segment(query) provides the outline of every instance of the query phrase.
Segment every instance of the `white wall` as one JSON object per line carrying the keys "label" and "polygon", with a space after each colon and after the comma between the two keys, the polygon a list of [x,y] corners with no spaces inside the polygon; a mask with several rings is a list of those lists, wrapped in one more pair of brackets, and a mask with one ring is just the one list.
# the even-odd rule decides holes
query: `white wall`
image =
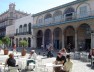
{"label": "white wall", "polygon": [[33,24],[33,17],[32,19],[31,15],[27,16],[26,16],[22,18],[18,19],[14,21],[15,27],[15,32],[16,34],[16,30],[17,28],[19,33],[19,26],[22,25],[27,24],[27,28],[28,30],[28,25],[29,23]]}
{"label": "white wall", "polygon": [[12,35],[14,35],[15,31],[15,25],[9,25],[11,26],[7,26],[6,29],[6,34],[7,36]]}

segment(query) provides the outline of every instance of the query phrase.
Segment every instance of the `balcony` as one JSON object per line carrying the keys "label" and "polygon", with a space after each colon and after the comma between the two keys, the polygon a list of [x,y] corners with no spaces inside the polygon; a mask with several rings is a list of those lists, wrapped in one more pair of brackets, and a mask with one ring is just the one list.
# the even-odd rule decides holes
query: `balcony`
{"label": "balcony", "polygon": [[29,35],[31,33],[27,32],[23,32],[21,33],[15,33],[16,37],[18,35]]}
{"label": "balcony", "polygon": [[5,36],[5,32],[1,32],[3,33],[0,33],[0,37],[4,37]]}
{"label": "balcony", "polygon": [[93,19],[94,17],[94,11],[92,11],[82,14],[71,13],[73,14],[69,16],[66,15],[60,16],[59,16],[52,18],[47,20],[47,19],[43,21],[44,22],[40,24],[36,24],[31,27],[34,28],[39,28],[49,26],[54,26],[68,23],[80,21],[84,20]]}
{"label": "balcony", "polygon": [[6,27],[6,25],[2,26],[0,26],[0,29],[5,29]]}

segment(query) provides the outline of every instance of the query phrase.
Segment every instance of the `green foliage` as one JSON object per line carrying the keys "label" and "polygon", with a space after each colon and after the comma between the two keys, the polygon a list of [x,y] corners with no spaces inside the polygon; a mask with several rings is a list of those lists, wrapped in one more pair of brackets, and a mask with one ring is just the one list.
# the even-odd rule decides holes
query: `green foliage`
{"label": "green foliage", "polygon": [[26,47],[28,44],[29,43],[25,40],[21,40],[19,43],[22,47]]}
{"label": "green foliage", "polygon": [[10,42],[10,38],[6,36],[7,37],[3,37],[2,40],[2,42],[7,46],[9,46]]}
{"label": "green foliage", "polygon": [[1,39],[0,41],[0,45],[4,44],[3,43]]}

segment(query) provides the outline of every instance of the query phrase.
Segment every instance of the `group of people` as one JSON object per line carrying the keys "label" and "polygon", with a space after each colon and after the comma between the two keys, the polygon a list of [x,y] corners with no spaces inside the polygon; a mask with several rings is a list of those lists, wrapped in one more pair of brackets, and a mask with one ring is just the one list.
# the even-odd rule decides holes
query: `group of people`
{"label": "group of people", "polygon": [[54,67],[54,72],[70,72],[72,68],[73,64],[71,60],[70,59],[70,55],[67,55],[66,49],[64,48],[62,48],[57,54],[56,61],[53,63],[58,64],[62,64],[64,66],[62,67]]}
{"label": "group of people", "polygon": [[[13,68],[19,65],[15,65],[17,64],[15,58],[14,59],[14,55],[15,54],[11,53],[9,54],[9,58],[6,60],[5,65],[8,65],[9,68]],[[31,50],[30,53],[29,57],[28,57],[26,69],[28,69],[29,63],[34,63],[35,65],[35,61],[37,57],[37,53],[36,55],[35,50]],[[30,61],[30,59],[31,59],[31,60]]]}

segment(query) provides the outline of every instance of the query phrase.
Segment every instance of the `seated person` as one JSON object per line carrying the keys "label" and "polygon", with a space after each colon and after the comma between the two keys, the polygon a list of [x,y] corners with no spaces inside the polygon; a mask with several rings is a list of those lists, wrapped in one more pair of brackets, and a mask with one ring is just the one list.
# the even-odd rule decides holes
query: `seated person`
{"label": "seated person", "polygon": [[71,72],[73,64],[70,59],[70,55],[68,55],[66,56],[67,60],[65,64],[64,63],[63,71],[61,72]]}
{"label": "seated person", "polygon": [[27,60],[27,69],[29,65],[29,63],[31,63],[35,64],[35,61],[37,57],[37,53],[36,55],[35,50],[31,50],[30,54],[28,58],[28,59],[32,59],[31,60]]}
{"label": "seated person", "polygon": [[16,59],[15,61],[14,56],[11,52],[11,54],[9,54],[9,57],[6,61],[5,65],[8,65],[9,69],[8,67],[9,71],[10,72],[18,72],[18,70],[16,66]]}
{"label": "seated person", "polygon": [[11,67],[15,67],[16,65],[16,59],[15,61],[14,56],[11,52],[11,54],[9,54],[9,58],[7,59],[5,64]]}
{"label": "seated person", "polygon": [[[58,52],[58,54],[56,58],[55,64],[60,64],[64,65],[64,64],[66,61],[65,55],[64,57],[61,52]],[[60,72],[61,71],[61,67],[54,67],[54,71],[56,72]]]}
{"label": "seated person", "polygon": [[52,57],[54,56],[52,52],[53,48],[51,45],[48,49],[47,56],[47,58]]}

